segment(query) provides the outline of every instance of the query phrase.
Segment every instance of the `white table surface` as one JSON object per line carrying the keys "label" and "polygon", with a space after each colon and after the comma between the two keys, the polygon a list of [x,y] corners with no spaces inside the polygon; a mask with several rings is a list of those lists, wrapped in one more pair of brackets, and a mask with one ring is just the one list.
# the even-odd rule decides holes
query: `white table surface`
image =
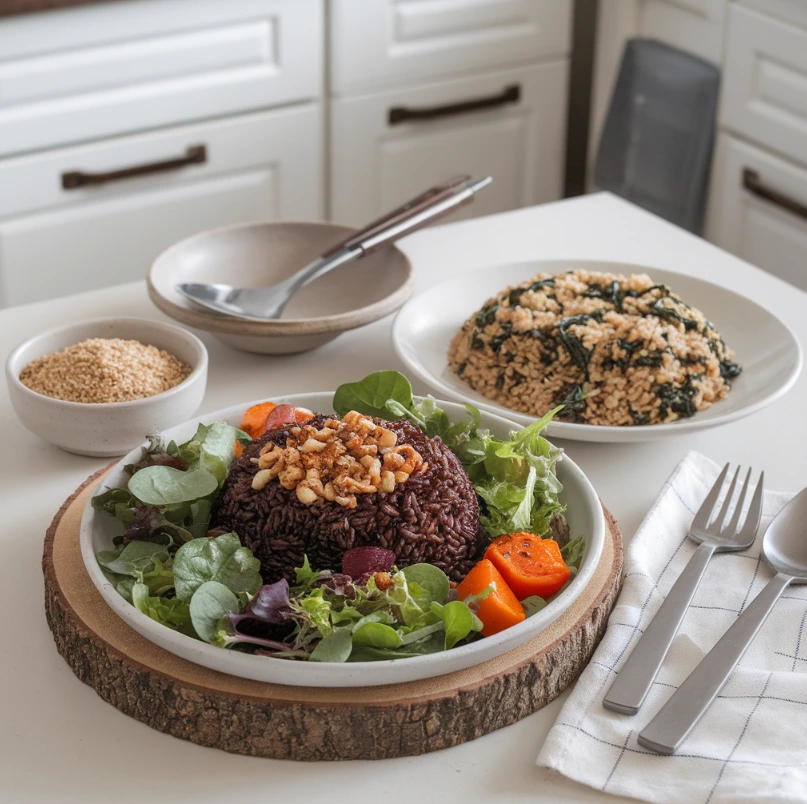
{"label": "white table surface", "polygon": [[[37,439],[18,425],[4,386],[0,394],[0,448],[5,456],[0,473],[2,501],[0,612],[2,650],[0,669],[0,802],[135,803],[350,799],[354,801],[415,802],[571,802],[618,801],[535,766],[535,757],[566,695],[517,724],[467,744],[425,756],[384,761],[304,764],[229,755],[163,735],[121,714],[75,678],[56,651],[45,621],[40,563],[45,530],[62,501],[105,461],[69,455]],[[629,261],[697,275],[732,288],[766,306],[789,325],[807,350],[807,294],[612,196],[601,194],[430,229],[413,236],[403,245],[415,266],[419,288],[474,268],[534,258],[572,258]],[[632,535],[670,471],[689,449],[697,449],[716,459],[765,469],[768,488],[796,491],[807,485],[807,374],[786,397],[753,417],[704,433],[638,445],[564,443],[617,518],[627,539]],[[325,390],[378,369],[401,367],[390,344],[390,317],[299,357],[267,358],[233,351],[200,332],[210,351],[209,385],[200,413],[283,392]],[[147,298],[144,283],[135,283],[0,312],[0,353],[4,357],[22,340],[55,326],[101,316],[128,315],[162,318]]]}

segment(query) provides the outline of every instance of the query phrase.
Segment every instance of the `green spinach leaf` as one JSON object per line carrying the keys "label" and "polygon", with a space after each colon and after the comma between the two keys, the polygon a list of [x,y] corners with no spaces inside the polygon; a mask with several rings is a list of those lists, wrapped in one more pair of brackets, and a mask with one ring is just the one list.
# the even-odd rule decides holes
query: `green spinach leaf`
{"label": "green spinach leaf", "polygon": [[173,567],[177,597],[188,602],[202,584],[213,581],[221,583],[233,592],[255,594],[261,586],[260,563],[248,548],[241,546],[238,536],[234,533],[228,533],[212,539],[195,539],[182,545],[175,555]]}
{"label": "green spinach leaf", "polygon": [[333,405],[336,412],[340,417],[353,410],[365,415],[385,419],[389,418],[390,412],[387,406],[389,400],[393,400],[409,411],[413,405],[413,398],[411,385],[408,379],[398,371],[387,370],[372,373],[359,382],[340,385],[334,395]]}
{"label": "green spinach leaf", "polygon": [[348,660],[353,649],[353,642],[350,628],[344,627],[334,631],[328,636],[322,639],[313,650],[308,661],[323,662],[333,662],[342,663]]}
{"label": "green spinach leaf", "polygon": [[359,626],[353,631],[352,640],[354,645],[361,646],[368,646],[382,648],[396,648],[401,646],[402,642],[401,635],[393,628],[380,622],[368,622]]}
{"label": "green spinach leaf", "polygon": [[200,585],[194,592],[190,599],[189,608],[190,618],[195,632],[202,640],[212,644],[221,643],[221,632],[226,631],[222,626],[222,620],[227,614],[239,612],[241,603],[234,593],[226,586],[216,581],[209,581]]}
{"label": "green spinach leaf", "polygon": [[427,592],[430,598],[426,605],[426,610],[431,601],[443,603],[448,595],[450,588],[449,580],[446,574],[436,566],[424,563],[411,565],[401,570],[410,585],[414,582]]}
{"label": "green spinach leaf", "polygon": [[184,471],[166,466],[151,466],[140,470],[130,478],[128,486],[130,492],[146,505],[165,506],[193,501],[213,493],[219,488],[219,481],[213,473],[202,467],[192,470]]}

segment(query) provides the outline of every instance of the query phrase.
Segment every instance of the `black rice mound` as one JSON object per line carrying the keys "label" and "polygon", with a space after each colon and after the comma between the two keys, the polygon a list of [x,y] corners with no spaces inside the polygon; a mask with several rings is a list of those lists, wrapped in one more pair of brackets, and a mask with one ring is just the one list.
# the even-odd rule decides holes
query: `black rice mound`
{"label": "black rice mound", "polygon": [[[294,567],[300,567],[306,554],[313,569],[340,571],[342,555],[350,548],[369,545],[387,548],[395,553],[398,568],[424,562],[440,567],[452,580],[461,581],[483,552],[483,536],[479,521],[479,505],[473,486],[457,456],[438,438],[430,439],[409,422],[375,421],[397,433],[399,445],[408,444],[415,448],[429,465],[426,473],[416,473],[389,493],[357,494],[357,506],[351,510],[324,500],[310,507],[298,501],[295,490],[284,489],[276,479],[259,491],[252,490],[251,482],[259,467],[250,461],[269,440],[284,447],[290,426],[269,432],[246,447],[242,456],[232,467],[212,512],[211,527],[235,531],[260,561],[264,583],[271,583],[283,577],[294,582]],[[320,427],[326,417],[318,417],[308,423]]]}

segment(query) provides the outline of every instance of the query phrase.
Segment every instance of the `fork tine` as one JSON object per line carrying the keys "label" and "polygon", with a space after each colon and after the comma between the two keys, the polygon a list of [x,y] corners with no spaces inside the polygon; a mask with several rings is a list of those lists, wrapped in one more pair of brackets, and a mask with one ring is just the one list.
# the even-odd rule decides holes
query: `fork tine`
{"label": "fork tine", "polygon": [[739,521],[749,486],[752,469],[753,468],[749,467],[732,519],[726,529],[727,533],[730,537],[737,535],[739,528]]}
{"label": "fork tine", "polygon": [[740,470],[739,465],[736,470],[724,499],[720,512],[713,523],[709,526],[708,530],[716,535],[722,534],[723,525],[731,506]]}
{"label": "fork tine", "polygon": [[724,482],[729,469],[729,464],[727,463],[718,477],[698,511],[695,516],[692,523],[691,528],[696,529],[705,530],[708,525],[717,502]]}
{"label": "fork tine", "polygon": [[764,483],[764,472],[761,472],[742,530],[739,535],[740,540],[751,541],[755,536],[760,524]]}

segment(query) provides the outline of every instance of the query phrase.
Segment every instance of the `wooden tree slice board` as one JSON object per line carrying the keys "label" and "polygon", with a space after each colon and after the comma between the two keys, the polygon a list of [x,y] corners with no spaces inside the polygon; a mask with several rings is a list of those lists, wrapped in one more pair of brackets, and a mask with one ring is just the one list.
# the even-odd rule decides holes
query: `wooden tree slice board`
{"label": "wooden tree slice board", "polygon": [[411,683],[367,688],[316,688],[275,685],[242,679],[198,666],[159,648],[131,629],[107,606],[86,573],[79,549],[80,519],[92,489],[107,469],[89,478],[62,506],[47,532],[43,555],[46,613],[58,650],[78,677],[120,711],[160,731],[203,745],[235,753],[295,760],[379,759],[426,753],[468,741],[518,721],[554,700],[580,673],[602,635],[621,584],[622,538],[614,518],[605,510],[607,532],[602,557],[593,579],[568,610],[534,639],[499,657],[463,671]]}

